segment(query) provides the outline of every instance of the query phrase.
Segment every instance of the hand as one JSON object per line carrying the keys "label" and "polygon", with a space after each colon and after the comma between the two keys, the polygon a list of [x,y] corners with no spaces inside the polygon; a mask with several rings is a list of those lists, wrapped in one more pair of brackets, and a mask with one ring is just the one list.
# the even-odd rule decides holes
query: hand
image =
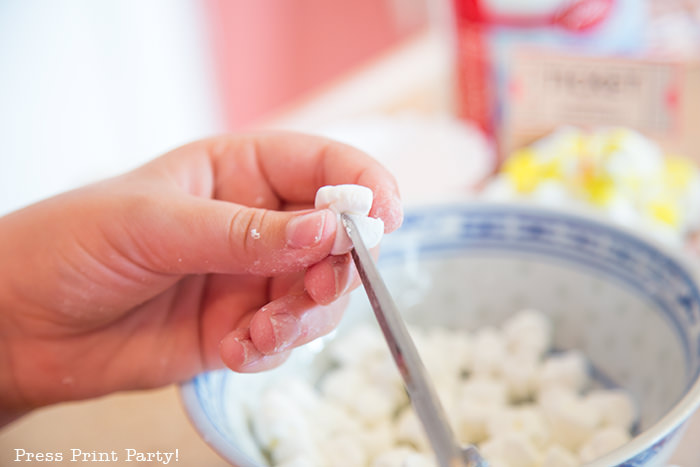
{"label": "hand", "polygon": [[154,387],[186,380],[203,371],[226,366],[238,371],[259,371],[276,366],[286,359],[292,349],[331,331],[340,321],[349,289],[357,285],[349,255],[328,256],[338,227],[332,211],[310,209],[319,186],[352,183],[371,187],[375,198],[370,215],[383,219],[387,233],[399,227],[402,217],[398,191],[394,178],[369,156],[348,146],[315,137],[285,133],[267,134],[217,137],[183,146],[129,173],[52,198],[0,218],[0,411],[7,420],[36,407],[60,401],[93,397],[119,390]]}

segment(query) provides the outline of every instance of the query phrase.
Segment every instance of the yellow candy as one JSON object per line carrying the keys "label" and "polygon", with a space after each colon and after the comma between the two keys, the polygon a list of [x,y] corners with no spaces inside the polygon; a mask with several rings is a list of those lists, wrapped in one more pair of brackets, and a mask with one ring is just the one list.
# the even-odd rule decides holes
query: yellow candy
{"label": "yellow candy", "polygon": [[561,178],[561,174],[559,161],[555,160],[544,162],[539,161],[537,153],[529,148],[525,148],[515,152],[504,164],[503,171],[513,184],[518,192],[523,193],[531,193],[542,181]]}
{"label": "yellow candy", "polygon": [[586,197],[593,204],[601,206],[607,204],[615,193],[615,185],[612,179],[605,174],[599,173],[600,174],[587,173],[582,178],[582,187]]}
{"label": "yellow candy", "polygon": [[615,128],[590,134],[562,134],[548,145],[540,148],[528,147],[516,151],[504,164],[502,172],[520,194],[532,193],[544,181],[559,181],[573,196],[599,207],[606,206],[616,197],[624,197],[640,208],[641,213],[649,219],[677,230],[683,228],[685,214],[681,208],[683,200],[694,183],[700,183],[699,173],[695,164],[688,159],[676,156],[667,156],[663,161],[663,171],[640,172],[633,162],[629,170],[609,172],[611,159],[618,156],[619,151],[628,151],[623,156],[630,156],[629,152],[637,150],[639,140],[635,133],[623,128]]}
{"label": "yellow candy", "polygon": [[661,223],[666,224],[672,227],[679,227],[680,223],[680,211],[677,204],[669,200],[654,200],[648,204],[647,209],[651,218]]}
{"label": "yellow candy", "polygon": [[609,155],[620,150],[623,146],[624,141],[629,133],[626,129],[618,128],[613,130],[608,133],[607,138],[603,146],[602,151],[604,155]]}
{"label": "yellow candy", "polygon": [[665,187],[674,191],[678,191],[686,189],[691,182],[693,177],[696,173],[696,169],[692,162],[687,159],[676,156],[668,156],[665,161],[664,167],[663,180]]}
{"label": "yellow candy", "polygon": [[518,151],[511,156],[506,162],[503,168],[503,171],[515,186],[517,191],[523,193],[528,193],[533,191],[536,187],[540,180],[539,171],[535,153],[529,149],[525,148]]}

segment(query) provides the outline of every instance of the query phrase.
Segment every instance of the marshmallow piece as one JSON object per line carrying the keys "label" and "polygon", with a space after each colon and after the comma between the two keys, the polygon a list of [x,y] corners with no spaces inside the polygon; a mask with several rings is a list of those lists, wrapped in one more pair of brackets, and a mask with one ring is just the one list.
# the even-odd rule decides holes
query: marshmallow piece
{"label": "marshmallow piece", "polygon": [[301,379],[293,377],[285,381],[284,387],[284,391],[288,397],[292,398],[301,409],[305,411],[314,411],[321,402],[318,392],[307,382]]}
{"label": "marshmallow piece", "polygon": [[303,410],[292,398],[278,390],[270,389],[262,395],[260,406],[253,416],[252,423],[253,434],[260,444],[266,447],[274,446],[280,440],[299,433],[309,431],[308,420]]}
{"label": "marshmallow piece", "polygon": [[374,458],[382,453],[393,449],[396,442],[396,436],[394,424],[391,420],[381,420],[374,425],[361,431],[359,436],[369,459]]}
{"label": "marshmallow piece", "polygon": [[321,383],[321,390],[322,394],[331,400],[342,405],[349,406],[362,386],[368,383],[365,379],[361,370],[354,367],[340,367],[325,376]]}
{"label": "marshmallow piece", "polygon": [[462,382],[457,390],[458,399],[471,400],[478,404],[499,407],[505,406],[507,401],[507,390],[503,381],[495,379],[474,377]]}
{"label": "marshmallow piece", "polygon": [[576,391],[581,391],[589,382],[589,373],[587,360],[583,354],[579,351],[571,350],[563,353],[550,356],[542,363],[538,380],[539,389],[555,386],[561,386]]}
{"label": "marshmallow piece", "polygon": [[329,209],[336,213],[338,224],[336,237],[330,254],[337,255],[346,253],[352,249],[352,244],[341,222],[340,214],[344,213],[350,215],[367,247],[372,248],[379,244],[384,231],[383,220],[367,217],[372,206],[373,194],[371,189],[362,185],[344,184],[345,185],[323,186],[317,191],[314,204],[316,209]]}
{"label": "marshmallow piece", "polygon": [[517,354],[524,353],[540,359],[551,346],[552,334],[552,327],[551,320],[543,313],[537,310],[531,309],[523,309],[506,320],[502,327],[504,337],[509,351]]}
{"label": "marshmallow piece", "polygon": [[349,412],[345,406],[328,399],[323,399],[319,404],[314,412],[309,414],[310,422],[317,431],[321,432],[323,436],[329,436],[338,433],[342,433],[358,435],[363,432],[365,428],[360,421]]}
{"label": "marshmallow piece", "polygon": [[485,327],[478,330],[474,336],[473,347],[473,371],[475,375],[491,377],[500,375],[502,368],[502,363],[506,354],[506,342],[501,332],[493,327]]}
{"label": "marshmallow piece", "polygon": [[506,386],[501,381],[479,378],[472,378],[462,383],[458,389],[455,406],[456,417],[455,430],[460,442],[474,444],[483,441],[487,436],[487,421],[507,404]]}
{"label": "marshmallow piece", "polygon": [[411,333],[414,337],[417,349],[431,378],[438,389],[456,386],[456,380],[471,369],[472,357],[472,343],[469,335],[465,333],[460,333],[444,328],[431,328],[424,332],[418,330],[410,329]]}
{"label": "marshmallow piece", "polygon": [[344,467],[350,465],[357,466],[366,465],[368,460],[366,452],[359,439],[350,435],[342,434],[332,437],[324,442],[321,448],[323,450],[325,462],[323,465],[329,467]]}
{"label": "marshmallow piece", "polygon": [[410,445],[418,451],[429,453],[431,448],[429,441],[421,423],[414,412],[411,407],[408,407],[399,414],[396,425],[397,440]]}
{"label": "marshmallow piece", "polygon": [[375,387],[368,379],[366,374],[361,368],[353,367],[341,367],[327,375],[322,382],[322,392],[332,400],[344,406],[347,410],[355,415],[365,424],[371,424],[378,420],[389,417],[394,410],[395,406],[392,394]]}
{"label": "marshmallow piece", "polygon": [[351,400],[346,402],[348,406],[348,410],[354,414],[366,425],[371,425],[383,419],[389,419],[395,408],[395,404],[392,395],[373,386],[370,381],[367,381],[362,385]]}
{"label": "marshmallow piece", "polygon": [[620,389],[600,389],[589,391],[583,402],[601,415],[601,426],[617,427],[630,431],[637,417],[637,412],[636,405],[628,392]]}
{"label": "marshmallow piece", "polygon": [[515,433],[508,433],[491,439],[480,446],[480,450],[483,456],[490,462],[491,458],[497,459],[501,462],[511,467],[536,467],[540,465],[541,459],[541,454],[529,440],[521,434]]}
{"label": "marshmallow piece", "polygon": [[607,427],[595,432],[581,448],[579,454],[581,461],[585,463],[590,462],[604,455],[625,444],[630,440],[630,436],[627,431],[617,427]]}
{"label": "marshmallow piece", "polygon": [[579,464],[577,457],[572,453],[560,445],[555,444],[548,447],[544,454],[544,456],[541,467],[577,467]]}
{"label": "marshmallow piece", "polygon": [[488,456],[488,467],[511,467],[509,463],[503,459],[496,457],[492,455],[493,456]]}
{"label": "marshmallow piece", "polygon": [[[368,249],[372,248],[378,245],[380,242],[384,232],[384,224],[381,219],[353,214],[348,214],[355,224],[364,243]],[[350,240],[344,227],[341,232]],[[342,251],[346,244],[338,248]]]}
{"label": "marshmallow piece", "polygon": [[289,459],[282,462],[276,464],[277,467],[312,467],[318,464],[319,460],[315,458],[301,456],[297,456],[292,459]]}
{"label": "marshmallow piece", "polygon": [[410,448],[401,445],[400,447],[387,451],[375,458],[371,465],[373,467],[394,467],[398,466],[405,467],[435,467],[435,462],[431,455],[420,453]]}
{"label": "marshmallow piece", "polygon": [[401,407],[409,403],[403,380],[397,368],[395,363],[389,354],[385,342],[384,354],[369,358],[364,363],[364,368],[367,379],[373,386],[391,397],[395,408],[394,413]]}
{"label": "marshmallow piece", "polygon": [[315,202],[315,208],[319,209],[328,208],[337,213],[357,214],[363,216],[367,216],[372,206],[373,194],[371,189],[365,186],[348,184],[331,186],[330,185],[321,187],[316,193]]}
{"label": "marshmallow piece", "polygon": [[539,402],[546,416],[549,421],[553,440],[571,451],[577,451],[580,447],[594,432],[600,421],[600,415],[592,410],[574,393],[565,394],[566,390],[555,396],[557,391],[550,390],[550,394],[544,399]]}
{"label": "marshmallow piece", "polygon": [[376,360],[381,356],[388,355],[386,343],[376,328],[364,323],[355,327],[347,333],[340,335],[329,344],[328,351],[332,359],[340,366],[360,366]]}
{"label": "marshmallow piece", "polygon": [[502,377],[508,389],[508,395],[511,402],[516,403],[527,401],[533,398],[536,390],[538,378],[538,362],[536,358],[533,354],[523,353],[507,354],[502,363]]}
{"label": "marshmallow piece", "polygon": [[274,444],[268,447],[275,463],[297,462],[301,459],[313,462],[306,465],[318,465],[323,462],[325,458],[318,450],[318,446],[322,444],[307,432],[304,435],[299,433],[281,438]]}
{"label": "marshmallow piece", "polygon": [[535,446],[539,448],[545,447],[551,438],[550,428],[547,420],[542,411],[533,406],[522,405],[511,408],[510,407],[497,411],[491,416],[487,422],[487,431],[490,437],[497,437],[505,434],[514,433],[522,434]]}

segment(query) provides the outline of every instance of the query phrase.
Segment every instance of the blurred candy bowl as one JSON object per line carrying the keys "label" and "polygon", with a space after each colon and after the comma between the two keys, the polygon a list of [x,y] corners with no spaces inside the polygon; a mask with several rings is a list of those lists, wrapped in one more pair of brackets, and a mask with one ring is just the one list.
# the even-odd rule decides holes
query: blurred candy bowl
{"label": "blurred candy bowl", "polygon": [[694,162],[678,155],[664,153],[655,142],[632,130],[624,128],[601,128],[587,131],[574,127],[563,127],[527,146],[517,150],[506,159],[499,173],[487,182],[482,197],[489,200],[525,200],[539,205],[593,209],[606,215],[612,222],[641,231],[670,246],[682,246],[686,238],[700,227],[700,172]]}
{"label": "blurred candy bowl", "polygon": [[[695,271],[673,250],[604,221],[544,208],[514,204],[468,203],[428,206],[408,211],[403,227],[383,240],[380,267],[389,287],[411,327],[421,330],[436,328],[466,332],[474,343],[486,330],[504,328],[517,310],[540,310],[551,323],[551,358],[581,352],[585,354],[591,381],[589,390],[616,388],[631,396],[635,406],[631,440],[585,465],[600,466],[663,466],[681,437],[685,422],[700,402],[700,298]],[[406,456],[397,464],[386,457],[367,455],[368,445],[381,437],[371,429],[383,417],[396,418],[396,414],[381,415],[380,405],[363,395],[362,387],[380,386],[379,375],[391,373],[392,369],[374,365],[375,378],[370,385],[356,385],[348,378],[335,385],[352,387],[357,412],[368,408],[360,435],[348,427],[334,428],[337,435],[353,434],[343,442],[327,437],[319,447],[316,439],[299,436],[286,445],[281,433],[300,434],[305,429],[326,433],[332,431],[329,419],[344,419],[313,408],[328,382],[327,376],[339,363],[334,345],[351,336],[357,350],[341,358],[352,359],[375,344],[354,334],[360,325],[374,322],[363,290],[356,291],[339,329],[329,336],[295,351],[291,359],[275,371],[249,376],[226,371],[204,373],[182,387],[185,408],[204,439],[226,459],[239,466],[272,465],[301,466],[323,459],[319,465],[429,465],[433,458],[414,443],[404,442],[404,447],[421,456]],[[437,365],[459,359],[459,343],[451,351],[424,357],[443,397],[445,385],[438,376]],[[492,465],[512,465],[513,453],[500,453],[483,442],[480,447],[499,456]],[[566,449],[578,456],[588,440],[582,436]],[[542,431],[544,438],[575,427],[576,423]],[[546,465],[545,452],[537,452],[530,465]],[[443,401],[452,415],[460,409]],[[320,452],[327,457],[312,457]]]}

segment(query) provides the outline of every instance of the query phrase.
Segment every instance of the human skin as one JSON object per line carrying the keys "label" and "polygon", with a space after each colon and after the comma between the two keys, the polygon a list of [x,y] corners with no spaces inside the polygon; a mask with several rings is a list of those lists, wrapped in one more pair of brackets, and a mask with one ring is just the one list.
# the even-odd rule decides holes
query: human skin
{"label": "human skin", "polygon": [[374,200],[370,216],[383,219],[386,233],[397,229],[403,218],[396,180],[372,158],[351,147],[320,138],[290,133],[264,133],[210,138],[180,147],[129,173],[50,198],[0,218],[0,425],[38,407],[62,401],[90,398],[122,390],[152,388],[187,380],[200,372],[227,366],[240,373],[261,371],[280,365],[294,348],[329,332],[338,324],[347,300],[347,292],[358,284],[349,255],[329,256],[338,226],[332,211],[312,209],[315,193],[321,185],[360,184],[373,189]]}

